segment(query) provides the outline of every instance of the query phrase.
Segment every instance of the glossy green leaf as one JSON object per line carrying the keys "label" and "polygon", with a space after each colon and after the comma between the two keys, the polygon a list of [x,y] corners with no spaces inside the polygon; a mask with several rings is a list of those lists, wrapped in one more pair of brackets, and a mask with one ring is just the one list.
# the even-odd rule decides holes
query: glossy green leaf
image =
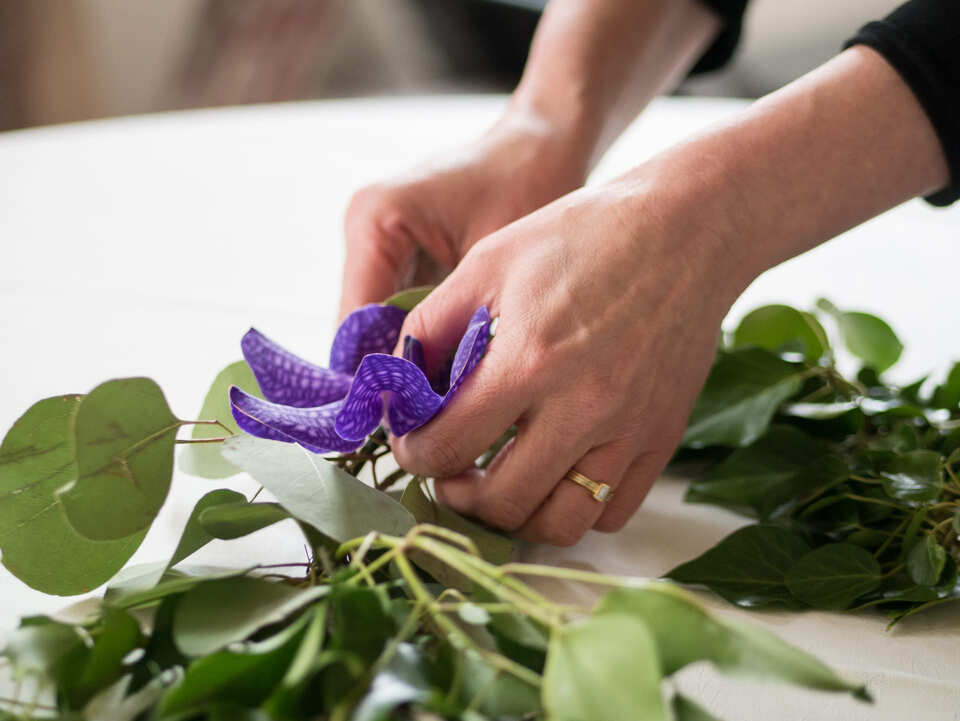
{"label": "glossy green leaf", "polygon": [[397,307],[407,311],[410,311],[426,298],[435,286],[431,285],[415,287],[400,291],[383,301],[383,305],[389,305]]}
{"label": "glossy green leaf", "polygon": [[811,437],[791,426],[773,425],[765,435],[746,448],[737,449],[730,457],[707,472],[703,478],[692,483],[684,499],[689,502],[711,503],[738,509],[746,509],[761,519],[777,518],[787,513],[799,502],[813,492],[842,480],[850,474],[844,458],[828,443]]}
{"label": "glossy green leaf", "polygon": [[939,453],[931,450],[916,450],[902,453],[885,465],[881,473],[884,489],[889,497],[897,500],[918,503],[930,502],[938,498],[942,490],[943,482],[942,459]]}
{"label": "glossy green leaf", "polygon": [[909,576],[917,584],[921,586],[933,586],[939,581],[947,561],[947,550],[937,542],[933,535],[926,535],[922,540],[914,544],[907,556],[906,565]]}
{"label": "glossy green leaf", "polygon": [[946,378],[942,384],[938,386],[934,392],[932,401],[935,406],[953,411],[956,411],[960,405],[960,362],[953,365]]}
{"label": "glossy green leaf", "polygon": [[[217,374],[206,396],[196,420],[217,420],[230,430],[226,431],[221,426],[202,424],[193,426],[191,439],[206,439],[223,437],[232,433],[236,434],[241,433],[233,417],[229,402],[229,390],[232,384],[257,397],[262,398],[262,393],[252,372],[245,361],[239,360],[229,365]],[[222,479],[239,473],[240,469],[227,461],[220,452],[220,444],[212,443],[186,444],[178,453],[178,467],[187,474],[210,479]]]}
{"label": "glossy green leaf", "polygon": [[309,603],[329,594],[329,586],[301,588],[286,584],[247,576],[230,578],[200,582],[185,593],[176,608],[173,627],[173,634],[176,645],[187,656],[200,656],[219,650],[234,642],[245,640],[260,628],[279,622]]}
{"label": "glossy green leaf", "polygon": [[290,518],[290,514],[279,504],[270,502],[244,503],[214,506],[203,511],[200,515],[199,521],[204,530],[214,538],[230,540],[250,534],[283,520]]}
{"label": "glossy green leaf", "polygon": [[715,445],[743,446],[751,443],[765,433],[777,408],[800,389],[802,382],[802,368],[784,361],[768,351],[756,348],[746,348],[719,355],[694,406],[682,444],[694,448]]}
{"label": "glossy green leaf", "polygon": [[78,477],[58,494],[71,525],[80,533],[93,540],[106,541],[124,538],[149,527],[166,498],[172,476],[174,441],[180,423],[171,412],[159,386],[148,378],[131,378],[105,382],[81,399],[74,421],[75,452],[78,469]]}
{"label": "glossy green leaf", "polygon": [[541,708],[541,690],[532,686],[508,673],[498,672],[472,649],[464,651],[451,652],[451,665],[455,663],[460,665],[459,677],[461,681],[457,690],[456,699],[462,707],[471,705],[485,717],[492,719],[512,719],[537,714]]}
{"label": "glossy green leaf", "polygon": [[596,718],[601,708],[603,721],[667,721],[669,716],[661,695],[662,672],[655,639],[647,623],[631,614],[605,613],[572,623],[553,632],[547,657],[542,692],[544,705],[549,717],[556,721],[583,721]]}
{"label": "glossy green leaf", "polygon": [[735,531],[700,556],[669,571],[664,577],[680,583],[705,586],[721,597],[740,606],[755,607],[773,604],[795,605],[795,601],[785,583],[785,575],[799,559],[809,552],[810,547],[797,533],[775,526],[751,525]]}
{"label": "glossy green leaf", "polygon": [[343,542],[366,534],[373,530],[392,535],[403,535],[415,525],[415,519],[403,506],[388,495],[363,483],[328,461],[293,444],[264,440],[247,435],[230,439],[224,445],[223,454],[233,463],[247,472],[272,493],[290,514],[338,542]]}
{"label": "glossy green leaf", "polygon": [[792,348],[795,344],[808,360],[814,361],[821,357],[827,349],[827,336],[820,324],[812,314],[800,311],[785,305],[774,304],[757,308],[744,316],[733,335],[733,348],[740,348],[754,346],[777,352]]}
{"label": "glossy green leaf", "polygon": [[227,489],[217,489],[206,494],[197,501],[189,517],[177,547],[167,566],[174,566],[210,542],[214,537],[203,526],[200,521],[201,514],[207,510],[227,504],[234,505],[246,502],[246,498],[243,494]]}
{"label": "glossy green leaf", "polygon": [[859,358],[868,366],[881,373],[896,363],[902,352],[903,346],[896,334],[885,321],[873,315],[861,312],[843,312],[827,301],[822,299],[817,302],[818,308],[832,315],[836,322],[844,343],[848,350]]}
{"label": "glossy green leaf", "polygon": [[688,594],[667,584],[653,584],[644,588],[614,590],[602,598],[595,611],[596,616],[611,614],[629,615],[644,620],[652,632],[665,675],[670,675],[690,664],[707,660],[724,674],[764,680],[775,680],[815,689],[863,694],[862,686],[845,681],[814,657],[785,643],[762,629],[713,616]]}
{"label": "glossy green leaf", "polygon": [[76,465],[73,450],[71,424],[82,396],[71,395],[45,399],[35,404],[13,425],[0,446],[0,546],[3,564],[23,582],[41,592],[57,595],[73,595],[89,591],[110,579],[138,548],[144,536],[143,532],[114,541],[96,542],[80,535],[69,523],[55,494],[58,489],[76,478]]}
{"label": "glossy green leaf", "polygon": [[850,607],[856,599],[878,588],[883,580],[881,570],[874,556],[862,548],[849,543],[837,543],[822,546],[803,556],[786,574],[786,584],[792,594],[801,601],[815,608],[830,610],[842,610]]}
{"label": "glossy green leaf", "polygon": [[225,568],[215,569],[204,567],[197,569],[188,566],[167,570],[167,562],[155,562],[131,567],[123,570],[108,587],[105,596],[105,603],[115,608],[131,609],[152,606],[168,597],[182,594],[200,583],[210,580],[233,578],[247,574],[250,569]]}

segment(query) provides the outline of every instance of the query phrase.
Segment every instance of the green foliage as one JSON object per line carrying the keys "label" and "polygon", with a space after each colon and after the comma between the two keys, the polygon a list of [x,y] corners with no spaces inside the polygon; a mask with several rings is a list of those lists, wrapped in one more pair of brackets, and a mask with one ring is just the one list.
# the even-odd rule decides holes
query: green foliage
{"label": "green foliage", "polygon": [[[853,379],[843,378],[829,353],[808,353],[802,363],[786,364],[776,353],[810,347],[810,325],[804,312],[771,305],[749,314],[733,336],[732,345],[753,352],[752,362],[769,370],[753,374],[753,383],[742,380],[751,374],[729,361],[737,352],[722,351],[697,407],[706,407],[708,399],[725,398],[714,406],[745,428],[735,409],[756,402],[759,388],[775,388],[781,376],[771,370],[779,364],[783,378],[788,364],[802,381],[771,410],[767,406],[749,414],[751,433],[712,433],[701,443],[689,442],[703,432],[705,416],[692,415],[687,439],[690,446],[708,446],[717,462],[689,486],[687,501],[721,505],[774,525],[780,534],[771,536],[771,525],[742,528],[699,557],[667,573],[674,580],[707,587],[736,604],[759,605],[752,592],[761,580],[770,582],[758,596],[760,602],[776,602],[833,610],[880,605],[895,622],[934,604],[960,598],[953,575],[960,553],[960,366],[954,363],[944,382],[925,395],[925,377],[902,388],[886,384],[879,376],[899,358],[903,346],[886,322],[866,313],[842,311],[823,299],[816,309],[831,318],[841,341],[823,342],[824,350],[842,344],[865,364]],[[783,555],[783,541],[789,537],[797,550],[804,544],[809,551],[796,559]],[[761,567],[769,573],[756,579]]]}
{"label": "green foliage", "polygon": [[74,420],[74,436],[77,477],[57,493],[71,526],[86,537],[98,541],[110,541],[128,537],[149,527],[166,498],[171,481],[175,435],[182,423],[172,414],[158,385],[145,377],[109,381],[99,386],[81,399]]}
{"label": "green foliage", "polygon": [[383,304],[397,307],[407,311],[410,311],[426,298],[435,286],[429,285],[425,286],[420,286],[400,291],[386,299]]}
{"label": "green foliage", "polygon": [[[207,440],[240,433],[239,427],[234,420],[229,403],[229,388],[234,385],[259,398],[264,397],[254,376],[245,361],[239,360],[232,363],[219,372],[212,384],[204,400],[198,418],[207,421],[217,421],[220,425],[206,423],[194,425],[191,438],[195,440]],[[224,479],[236,474],[241,471],[222,456],[218,443],[193,443],[183,448],[178,457],[179,468],[188,474],[209,479]]]}
{"label": "green foliage", "polygon": [[71,395],[45,399],[33,405],[11,428],[0,447],[0,545],[4,565],[23,582],[42,592],[59,595],[79,594],[99,586],[115,574],[139,546],[144,536],[143,532],[113,541],[93,541],[77,532],[68,522],[56,494],[57,490],[75,479],[77,471],[71,426],[83,396]]}

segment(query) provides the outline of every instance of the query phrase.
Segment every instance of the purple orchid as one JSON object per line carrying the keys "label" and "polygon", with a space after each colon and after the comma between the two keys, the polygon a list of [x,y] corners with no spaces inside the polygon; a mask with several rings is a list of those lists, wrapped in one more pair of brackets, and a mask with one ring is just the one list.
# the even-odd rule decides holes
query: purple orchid
{"label": "purple orchid", "polygon": [[419,340],[408,335],[404,340],[403,358],[391,355],[407,313],[397,307],[371,304],[354,311],[340,324],[331,349],[329,368],[319,367],[296,356],[251,328],[241,342],[243,355],[254,374],[266,400],[255,397],[234,386],[230,389],[231,411],[241,430],[258,437],[297,443],[316,453],[353,451],[380,425],[387,400],[387,416],[392,434],[400,436],[424,425],[447,405],[484,354],[490,336],[491,318],[485,305],[474,313],[449,367],[431,383],[426,374],[423,348]]}

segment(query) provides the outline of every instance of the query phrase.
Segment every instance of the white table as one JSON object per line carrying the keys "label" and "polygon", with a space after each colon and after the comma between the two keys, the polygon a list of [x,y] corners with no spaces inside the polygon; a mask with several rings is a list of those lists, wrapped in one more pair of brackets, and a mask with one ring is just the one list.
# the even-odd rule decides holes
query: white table
{"label": "white table", "polygon": [[[475,135],[493,120],[505,99],[498,97],[337,101],[167,114],[0,134],[0,430],[4,431],[34,400],[55,394],[86,391],[104,379],[143,374],[157,379],[180,417],[195,415],[212,374],[239,355],[239,338],[253,324],[307,357],[324,358],[332,335],[342,256],[340,227],[343,209],[353,189]],[[960,720],[960,607],[948,604],[885,633],[882,617],[776,613],[749,614],[706,599],[723,612],[760,623],[871,686],[879,704],[871,709],[845,698],[812,694],[778,686],[719,680],[709,669],[689,669],[680,684],[727,719]],[[939,368],[960,355],[954,291],[960,251],[960,208],[935,211],[917,200],[759,278],[730,312],[733,320],[754,305],[776,300],[810,305],[818,295],[828,295],[843,307],[874,309],[889,319],[908,344],[901,371],[904,377]],[[655,576],[701,552],[745,521],[720,509],[682,505],[683,479],[663,478],[627,529],[614,536],[591,534],[573,549],[524,548],[523,558],[636,576]],[[611,177],[664,146],[740,109],[737,101],[683,99],[659,101],[624,135],[594,177]],[[214,544],[197,555],[201,563],[302,560],[299,535],[282,523],[244,540]],[[215,484],[177,474],[169,502],[133,561],[157,560],[169,553],[194,501]],[[14,626],[19,615],[54,610],[66,602],[33,592],[0,568],[0,634]],[[551,592],[579,598],[594,591],[564,584]],[[250,491],[252,483],[239,476],[229,484]]]}

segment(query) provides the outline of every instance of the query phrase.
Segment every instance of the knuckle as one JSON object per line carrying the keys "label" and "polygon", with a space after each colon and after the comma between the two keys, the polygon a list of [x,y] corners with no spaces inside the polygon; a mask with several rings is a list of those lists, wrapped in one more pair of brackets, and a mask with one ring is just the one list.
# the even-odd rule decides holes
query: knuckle
{"label": "knuckle", "polygon": [[444,477],[452,475],[461,471],[468,465],[463,463],[461,454],[452,442],[442,435],[434,433],[419,438],[412,448],[407,448],[415,457],[416,464],[429,475]]}
{"label": "knuckle", "polygon": [[606,533],[615,533],[621,531],[626,525],[631,516],[620,513],[610,512],[612,513],[606,513],[593,525],[593,529],[599,532]]}
{"label": "knuckle", "polygon": [[546,541],[552,545],[563,547],[569,547],[575,545],[583,536],[586,530],[582,525],[560,525],[552,527],[544,534]]}
{"label": "knuckle", "polygon": [[493,525],[508,531],[515,531],[521,528],[527,520],[528,512],[526,508],[509,495],[503,494],[485,496],[479,507],[478,512],[483,520]]}

